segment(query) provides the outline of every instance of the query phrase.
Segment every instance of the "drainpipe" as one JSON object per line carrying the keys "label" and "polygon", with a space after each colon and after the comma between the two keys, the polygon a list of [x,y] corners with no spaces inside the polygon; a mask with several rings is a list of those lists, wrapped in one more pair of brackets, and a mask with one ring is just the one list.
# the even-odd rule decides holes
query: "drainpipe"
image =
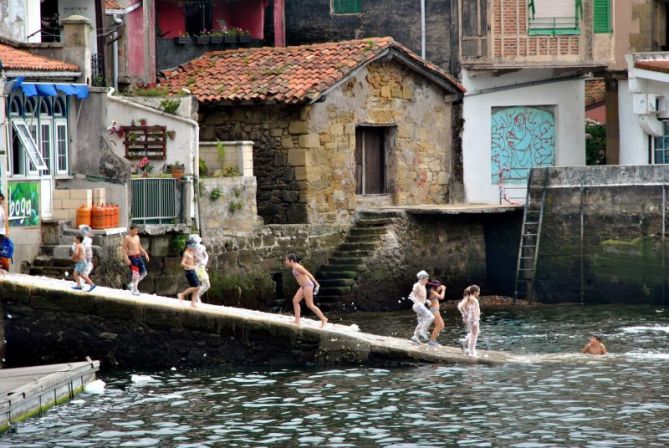
{"label": "drainpipe", "polygon": [[[197,121],[172,114],[146,106],[129,101],[112,95],[116,89],[110,88],[107,94],[107,99],[113,101],[123,104],[129,107],[135,108],[140,110],[167,118],[185,123],[191,126],[191,140],[192,142],[189,155],[192,161],[194,177],[193,182],[197,182],[199,178],[199,124]],[[192,208],[191,213],[196,228],[202,232],[200,225],[199,202],[199,198],[193,200],[199,206]],[[195,185],[193,185],[193,195],[197,194],[195,190]]]}
{"label": "drainpipe", "polygon": [[[113,60],[113,88],[118,90],[118,82],[119,72],[118,67],[119,61],[118,52],[118,31],[114,31],[112,36],[113,40],[112,46]],[[113,14],[112,19],[115,24],[122,24],[123,22],[121,15],[117,14]]]}
{"label": "drainpipe", "polygon": [[425,0],[421,0],[420,4],[421,10],[421,56],[424,60],[426,57],[426,9]]}

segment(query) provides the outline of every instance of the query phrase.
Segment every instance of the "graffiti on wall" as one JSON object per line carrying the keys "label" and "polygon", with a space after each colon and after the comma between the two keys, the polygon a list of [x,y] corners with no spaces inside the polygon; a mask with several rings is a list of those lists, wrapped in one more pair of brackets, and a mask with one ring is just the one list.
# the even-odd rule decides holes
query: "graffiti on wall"
{"label": "graffiti on wall", "polygon": [[10,226],[15,227],[32,227],[40,225],[39,203],[40,193],[40,182],[9,182],[9,209],[8,218]]}
{"label": "graffiti on wall", "polygon": [[531,106],[513,106],[511,107],[493,107],[491,117],[491,180],[494,185],[511,184],[525,184],[531,167],[553,166],[555,162],[555,116],[553,107]]}

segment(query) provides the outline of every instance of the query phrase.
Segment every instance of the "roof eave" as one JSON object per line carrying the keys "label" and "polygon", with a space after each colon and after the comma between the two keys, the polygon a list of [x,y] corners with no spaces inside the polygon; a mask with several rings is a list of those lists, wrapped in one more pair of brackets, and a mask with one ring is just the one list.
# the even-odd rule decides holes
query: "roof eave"
{"label": "roof eave", "polygon": [[81,72],[69,71],[45,71],[26,70],[16,69],[10,69],[8,70],[4,70],[4,75],[8,78],[13,78],[23,76],[29,79],[36,78],[51,78],[74,79],[81,77]]}

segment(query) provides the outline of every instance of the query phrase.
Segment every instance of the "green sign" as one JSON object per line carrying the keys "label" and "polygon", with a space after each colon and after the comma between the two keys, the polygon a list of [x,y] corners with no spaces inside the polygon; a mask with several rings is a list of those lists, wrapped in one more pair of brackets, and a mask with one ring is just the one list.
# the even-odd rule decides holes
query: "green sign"
{"label": "green sign", "polygon": [[9,214],[8,218],[11,227],[31,227],[40,225],[39,201],[40,195],[40,182],[9,182]]}

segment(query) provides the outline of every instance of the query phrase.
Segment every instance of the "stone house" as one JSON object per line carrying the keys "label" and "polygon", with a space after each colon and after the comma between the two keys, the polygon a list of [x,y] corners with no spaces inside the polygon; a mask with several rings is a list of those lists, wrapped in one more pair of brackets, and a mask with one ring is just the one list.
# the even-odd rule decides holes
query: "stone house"
{"label": "stone house", "polygon": [[364,204],[385,205],[447,204],[453,184],[452,173],[457,162],[453,156],[452,106],[463,97],[464,88],[448,73],[419,57],[402,45],[387,37],[280,48],[257,48],[210,52],[175,69],[163,72],[160,84],[174,94],[187,88],[199,103],[200,141],[249,140],[254,142],[254,174],[257,179],[257,208],[265,223],[349,223],[357,207]]}

